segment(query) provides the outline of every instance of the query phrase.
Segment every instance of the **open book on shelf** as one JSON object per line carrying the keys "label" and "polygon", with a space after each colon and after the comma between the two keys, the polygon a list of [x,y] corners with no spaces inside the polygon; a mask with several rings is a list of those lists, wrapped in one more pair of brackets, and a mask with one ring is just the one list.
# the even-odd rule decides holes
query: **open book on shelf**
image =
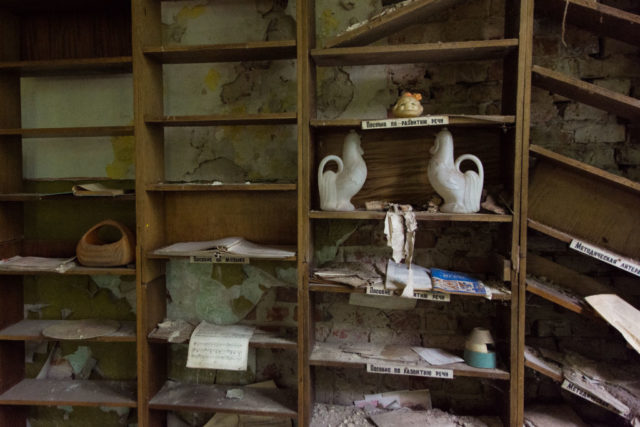
{"label": "open book on shelf", "polygon": [[216,254],[225,254],[249,258],[278,259],[284,259],[294,257],[296,252],[289,250],[261,245],[249,241],[241,237],[228,237],[209,241],[184,242],[176,243],[163,248],[158,249],[153,252],[154,255],[183,257],[194,256],[208,256]]}

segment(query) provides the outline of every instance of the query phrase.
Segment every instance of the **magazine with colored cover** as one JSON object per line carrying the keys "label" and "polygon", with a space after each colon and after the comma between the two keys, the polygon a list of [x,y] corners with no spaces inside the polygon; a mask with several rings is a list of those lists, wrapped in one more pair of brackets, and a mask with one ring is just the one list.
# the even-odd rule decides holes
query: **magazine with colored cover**
{"label": "magazine with colored cover", "polygon": [[431,268],[431,273],[433,290],[453,294],[463,294],[486,295],[486,290],[482,282],[464,273],[449,271],[435,268]]}

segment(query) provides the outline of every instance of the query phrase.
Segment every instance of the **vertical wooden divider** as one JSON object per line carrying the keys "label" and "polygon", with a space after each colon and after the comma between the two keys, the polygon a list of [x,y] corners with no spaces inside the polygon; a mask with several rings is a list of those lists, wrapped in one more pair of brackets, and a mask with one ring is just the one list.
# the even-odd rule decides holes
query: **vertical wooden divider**
{"label": "vertical wooden divider", "polygon": [[522,162],[520,207],[519,254],[519,265],[520,263],[518,282],[519,293],[518,298],[518,339],[515,351],[519,359],[517,384],[518,392],[518,425],[522,425],[524,421],[524,378],[525,362],[524,358],[525,344],[526,283],[528,212],[528,203],[530,126],[531,78],[533,43],[534,10],[535,0],[524,0],[525,3],[521,9],[521,32],[519,50],[522,57],[523,66],[519,71],[519,77],[522,81],[522,96],[518,97],[522,106],[522,112],[517,122],[521,127]]}
{"label": "vertical wooden divider", "polygon": [[521,234],[521,225],[527,221],[522,216],[522,207],[526,200],[522,193],[522,183],[527,171],[523,166],[523,158],[526,154],[524,136],[525,118],[524,110],[525,86],[525,75],[528,71],[529,61],[527,57],[531,53],[526,49],[530,42],[531,31],[528,22],[532,18],[530,4],[532,0],[507,0],[505,15],[505,38],[517,37],[519,41],[518,49],[505,58],[503,73],[502,113],[516,115],[515,130],[507,133],[510,138],[503,138],[503,145],[508,143],[510,147],[503,146],[503,152],[511,152],[513,157],[511,157],[513,190],[513,205],[514,209],[511,236],[511,287],[512,293],[510,331],[510,368],[511,376],[509,388],[509,426],[523,425],[523,388],[524,360],[523,356],[524,324],[521,307],[524,303],[524,291],[522,275],[522,267],[525,262]]}
{"label": "vertical wooden divider", "polygon": [[[0,136],[0,193],[22,192],[22,145],[20,136]],[[22,203],[3,203],[0,214],[0,257],[4,258],[18,254],[23,233],[23,210]],[[11,128],[21,128],[20,81],[19,73],[1,73],[0,78],[0,127]],[[23,342],[1,341],[0,346],[0,394],[23,379],[25,372],[25,350]],[[16,322],[23,318],[24,294],[22,276],[7,275],[0,277],[0,285],[2,289],[2,295],[0,299],[0,328]],[[20,56],[19,45],[19,19],[7,10],[0,9],[0,61],[18,60]],[[27,413],[25,408],[2,405],[0,409],[0,426],[7,427],[26,425]]]}
{"label": "vertical wooden divider", "polygon": [[315,0],[298,0],[296,5],[297,15],[297,118],[298,152],[298,270],[298,420],[300,427],[309,425],[313,407],[311,372],[309,357],[313,344],[312,307],[310,300],[308,281],[310,272],[309,265],[313,249],[310,236],[309,212],[310,206],[310,176],[311,170],[310,159],[311,139],[309,122],[315,111],[315,73],[309,52],[315,45]]}
{"label": "vertical wooden divider", "polygon": [[161,23],[161,0],[132,0],[134,107],[135,115],[136,213],[137,235],[137,302],[138,422],[141,427],[165,425],[166,415],[162,412],[149,410],[149,401],[162,386],[166,377],[166,352],[164,347],[154,349],[146,338],[158,322],[164,318],[166,307],[165,287],[162,261],[146,259],[145,254],[165,243],[164,194],[147,192],[147,185],[162,180],[164,176],[164,128],[147,124],[144,119],[150,115],[163,116],[163,85],[162,64],[144,55],[143,46],[162,44]]}

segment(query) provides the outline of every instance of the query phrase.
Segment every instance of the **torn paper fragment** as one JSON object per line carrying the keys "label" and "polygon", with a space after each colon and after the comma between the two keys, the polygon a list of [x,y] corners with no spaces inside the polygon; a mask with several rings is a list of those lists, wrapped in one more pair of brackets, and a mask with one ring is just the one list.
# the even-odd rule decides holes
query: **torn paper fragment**
{"label": "torn paper fragment", "polygon": [[404,257],[405,238],[403,222],[403,216],[400,214],[395,212],[389,211],[386,216],[385,223],[384,233],[387,237],[387,245],[392,248],[393,253],[392,257],[395,262],[400,263]]}
{"label": "torn paper fragment", "polygon": [[405,246],[404,250],[405,254],[405,262],[407,265],[411,265],[413,258],[415,241],[415,237],[416,231],[418,227],[416,217],[411,207],[403,212],[405,231]]}
{"label": "torn paper fragment", "polygon": [[253,327],[238,325],[219,326],[202,321],[195,329],[190,339],[186,367],[191,368],[218,369],[239,371],[247,369],[249,342],[254,331]]}
{"label": "torn paper fragment", "polygon": [[585,297],[586,301],[610,324],[619,331],[633,348],[640,353],[640,312],[617,295],[613,294],[601,294]]}
{"label": "torn paper fragment", "polygon": [[412,350],[416,352],[421,358],[431,364],[436,366],[449,364],[456,363],[464,362],[464,359],[441,349],[435,348],[416,347],[412,347]]}
{"label": "torn paper fragment", "polygon": [[186,321],[181,319],[175,320],[168,320],[168,319],[158,324],[157,328],[150,334],[150,337],[165,340],[171,343],[182,343],[188,341],[194,329],[193,325]]}
{"label": "torn paper fragment", "polygon": [[[385,285],[385,289],[398,289],[405,288],[409,281],[409,267],[405,264],[400,264],[393,261],[389,260],[387,264],[387,269]],[[414,290],[426,291],[432,289],[432,285],[428,269],[418,265],[412,264],[411,267]]]}

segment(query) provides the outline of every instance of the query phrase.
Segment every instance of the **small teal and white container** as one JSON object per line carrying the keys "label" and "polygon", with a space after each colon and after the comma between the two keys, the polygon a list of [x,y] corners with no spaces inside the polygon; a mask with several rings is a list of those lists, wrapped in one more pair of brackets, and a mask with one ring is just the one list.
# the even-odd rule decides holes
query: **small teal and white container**
{"label": "small teal and white container", "polygon": [[479,368],[492,369],[496,368],[496,355],[494,349],[494,341],[489,330],[485,328],[478,327],[473,329],[471,333],[467,339],[465,344],[464,359],[467,364],[473,367]]}

